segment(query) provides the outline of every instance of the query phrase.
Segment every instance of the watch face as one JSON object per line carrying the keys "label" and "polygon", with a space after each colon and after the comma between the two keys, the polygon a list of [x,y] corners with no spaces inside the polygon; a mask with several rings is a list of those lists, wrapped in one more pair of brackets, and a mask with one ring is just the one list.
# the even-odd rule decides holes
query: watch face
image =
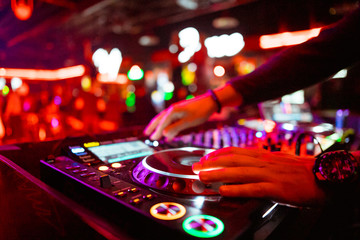
{"label": "watch face", "polygon": [[345,152],[333,152],[325,154],[321,157],[319,165],[319,171],[324,178],[329,181],[334,182],[339,182],[339,183],[343,182],[352,181],[356,176],[356,169],[355,162],[351,155]]}

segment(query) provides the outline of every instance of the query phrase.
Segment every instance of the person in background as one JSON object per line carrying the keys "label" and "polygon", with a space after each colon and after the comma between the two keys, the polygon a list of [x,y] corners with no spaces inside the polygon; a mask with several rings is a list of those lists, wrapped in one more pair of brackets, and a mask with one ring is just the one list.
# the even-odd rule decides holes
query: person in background
{"label": "person in background", "polygon": [[[310,86],[326,79],[340,70],[360,61],[360,8],[357,8],[354,12],[337,23],[323,28],[319,36],[299,45],[287,48],[274,56],[267,62],[248,75],[236,77],[223,86],[189,100],[181,101],[172,105],[153,118],[144,131],[144,134],[155,140],[164,137],[171,141],[182,130],[202,124],[215,112],[220,112],[221,108],[227,106],[243,106],[276,98]],[[228,197],[264,198],[287,204],[299,206],[316,206],[323,205],[335,196],[350,196],[354,192],[343,192],[339,193],[334,189],[321,186],[315,178],[313,173],[314,157],[301,157],[283,153],[230,147],[217,150],[207,155],[193,165],[194,172],[199,172],[200,180],[206,183],[218,182],[227,183],[220,187],[219,191],[221,195]],[[360,152],[352,153],[359,163]]]}

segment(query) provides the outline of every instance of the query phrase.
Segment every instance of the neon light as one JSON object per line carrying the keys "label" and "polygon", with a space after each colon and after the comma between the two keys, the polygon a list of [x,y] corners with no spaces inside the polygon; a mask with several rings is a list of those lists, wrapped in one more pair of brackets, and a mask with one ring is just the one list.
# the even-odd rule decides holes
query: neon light
{"label": "neon light", "polygon": [[[201,238],[210,238],[215,237],[221,234],[224,230],[224,223],[219,219],[215,217],[208,215],[193,215],[195,216],[188,217],[182,224],[184,231],[193,236]],[[204,231],[200,230],[198,230],[192,227],[192,222],[195,222],[200,224],[203,225]],[[206,221],[210,221],[214,223],[214,227],[208,224],[206,224]]]}
{"label": "neon light", "polygon": [[0,70],[0,77],[11,78],[16,77],[29,80],[40,80],[53,81],[79,77],[83,76],[85,72],[85,67],[82,65],[79,65],[75,66],[63,68],[62,68],[54,70],[46,70],[24,69],[2,68]]}
{"label": "neon light", "polygon": [[259,38],[260,42],[259,44],[262,49],[265,49],[281,47],[285,46],[296,45],[304,42],[310,39],[319,35],[321,28],[312,28],[314,29],[291,32],[287,32],[276,34],[264,35]]}

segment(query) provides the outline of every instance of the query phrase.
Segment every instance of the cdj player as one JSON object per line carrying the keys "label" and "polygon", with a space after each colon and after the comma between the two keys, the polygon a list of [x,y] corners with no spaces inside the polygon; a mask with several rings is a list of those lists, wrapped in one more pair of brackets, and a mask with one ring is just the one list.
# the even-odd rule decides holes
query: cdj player
{"label": "cdj player", "polygon": [[[266,237],[279,223],[289,210],[285,207],[271,201],[248,199],[237,199],[220,197],[217,190],[222,183],[206,185],[199,181],[198,175],[193,172],[191,166],[202,157],[217,148],[230,146],[255,147],[270,149],[280,151],[279,136],[284,134],[277,133],[278,139],[273,148],[268,146],[273,145],[263,130],[238,125],[234,127],[225,126],[218,129],[212,129],[180,136],[171,142],[159,141],[151,141],[145,138],[115,138],[111,137],[97,141],[79,141],[75,144],[69,144],[62,147],[62,154],[41,161],[41,174],[43,180],[79,201],[95,211],[99,211],[120,227],[147,226],[146,235],[157,236],[162,232],[163,239],[195,239],[199,238],[222,239],[233,239],[252,238],[256,235]],[[144,237],[144,232],[135,230],[135,238]],[[293,144],[288,141],[285,145],[289,146]],[[267,234],[261,233],[266,227]]]}

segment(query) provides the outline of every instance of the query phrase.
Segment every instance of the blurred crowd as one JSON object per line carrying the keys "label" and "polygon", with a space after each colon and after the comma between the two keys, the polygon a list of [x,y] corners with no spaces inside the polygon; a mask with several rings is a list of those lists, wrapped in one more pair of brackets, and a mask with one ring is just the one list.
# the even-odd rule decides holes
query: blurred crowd
{"label": "blurred crowd", "polygon": [[69,136],[91,135],[104,132],[117,130],[122,127],[132,125],[142,125],[147,123],[151,117],[155,114],[150,101],[148,101],[145,89],[136,89],[144,93],[136,96],[136,105],[129,108],[126,104],[126,98],[123,97],[123,87],[116,85],[104,85],[94,84],[90,87],[85,89],[82,87],[66,82],[60,82],[58,83],[45,83],[32,85],[25,83],[20,87],[14,90],[10,90],[6,95],[3,93],[0,98],[0,138],[1,144],[9,144],[23,142],[37,142],[63,138]]}

